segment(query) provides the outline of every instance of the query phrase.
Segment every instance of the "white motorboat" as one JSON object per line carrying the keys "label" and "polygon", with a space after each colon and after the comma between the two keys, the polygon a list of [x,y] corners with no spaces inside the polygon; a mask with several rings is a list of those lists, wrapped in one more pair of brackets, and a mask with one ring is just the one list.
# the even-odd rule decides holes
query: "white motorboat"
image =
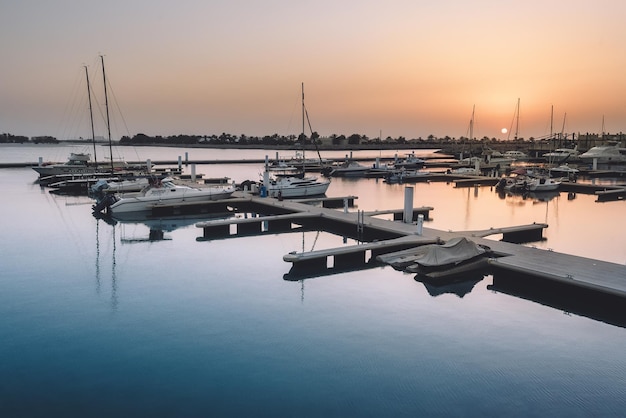
{"label": "white motorboat", "polygon": [[333,177],[363,177],[370,171],[371,167],[363,165],[355,161],[348,160],[343,163],[339,165],[333,167],[328,174],[328,176]]}
{"label": "white motorboat", "polygon": [[554,162],[558,163],[566,161],[574,161],[579,160],[580,154],[576,147],[572,149],[570,148],[559,148],[547,153],[545,153],[541,156],[550,162]]}
{"label": "white motorboat", "polygon": [[496,186],[496,191],[506,191],[516,193],[536,192],[553,191],[558,189],[561,183],[561,179],[553,179],[546,175],[527,174],[526,170],[520,170],[519,172],[507,177],[502,177]]}
{"label": "white motorboat", "polygon": [[151,210],[156,205],[170,205],[182,203],[198,203],[229,198],[236,189],[233,185],[222,186],[194,187],[185,185],[175,184],[171,178],[164,178],[166,179],[153,181],[145,188],[140,192],[136,194],[120,195],[107,195],[106,198],[94,205],[94,210],[98,212],[106,209],[113,214],[121,213],[145,211]]}
{"label": "white motorboat", "polygon": [[425,164],[425,160],[421,159],[416,156],[414,151],[406,155],[405,158],[400,160],[394,161],[394,167],[397,169],[405,168],[406,169],[418,169],[422,168]]}
{"label": "white motorboat", "polygon": [[510,157],[506,157],[503,153],[489,148],[485,148],[481,154],[482,159],[485,164],[504,166],[508,166],[516,160]]}
{"label": "white motorboat", "polygon": [[404,183],[408,183],[420,181],[431,176],[432,174],[431,172],[424,170],[406,170],[402,169],[393,171],[387,174],[384,181],[389,184]]}
{"label": "white motorboat", "polygon": [[116,179],[111,180],[109,179],[101,179],[91,186],[91,191],[94,193],[116,193],[139,192],[149,185],[149,179],[146,177],[136,177],[138,178]]}
{"label": "white motorboat", "polygon": [[622,163],[626,162],[626,149],[619,147],[618,143],[613,145],[606,145],[593,147],[586,152],[580,155],[581,160],[586,163],[591,163],[595,160],[599,163]]}
{"label": "white motorboat", "polygon": [[504,158],[511,159],[516,160],[514,161],[527,160],[529,156],[525,153],[521,151],[517,150],[508,150],[510,151],[506,151],[503,155]]}
{"label": "white motorboat", "polygon": [[482,174],[479,168],[465,167],[460,167],[458,168],[453,169],[449,170],[450,174],[469,175],[479,176]]}
{"label": "white motorboat", "polygon": [[556,190],[560,187],[561,181],[557,179],[555,179],[545,176],[539,177],[529,177],[527,181],[527,190],[533,192],[539,192],[552,191]]}
{"label": "white motorboat", "polygon": [[576,168],[572,167],[567,164],[562,164],[561,166],[555,167],[549,169],[550,176],[555,177],[567,177],[576,176],[579,172],[580,171]]}
{"label": "white motorboat", "polygon": [[267,184],[263,180],[262,185],[264,186],[268,196],[276,198],[299,198],[317,196],[325,194],[330,184],[329,180],[319,178],[312,176],[296,177],[283,176],[273,178],[268,180]]}

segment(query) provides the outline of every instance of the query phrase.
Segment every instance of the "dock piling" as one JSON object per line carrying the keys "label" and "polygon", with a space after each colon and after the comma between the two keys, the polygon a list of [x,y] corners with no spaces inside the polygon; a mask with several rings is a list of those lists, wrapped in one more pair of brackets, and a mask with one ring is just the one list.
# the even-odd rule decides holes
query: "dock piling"
{"label": "dock piling", "polygon": [[417,235],[419,235],[421,236],[423,232],[423,228],[424,216],[423,214],[419,214],[418,216],[417,225]]}
{"label": "dock piling", "polygon": [[405,188],[404,208],[404,212],[403,223],[412,223],[413,219],[413,194],[414,188],[409,186]]}

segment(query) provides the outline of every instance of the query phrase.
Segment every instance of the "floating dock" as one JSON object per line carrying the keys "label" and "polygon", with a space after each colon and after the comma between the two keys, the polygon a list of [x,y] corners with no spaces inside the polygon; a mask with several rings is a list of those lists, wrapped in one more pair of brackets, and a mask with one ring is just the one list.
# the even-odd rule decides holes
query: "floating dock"
{"label": "floating dock", "polygon": [[[334,268],[350,266],[356,269],[364,267],[378,254],[395,251],[402,248],[430,243],[445,242],[455,237],[464,236],[479,244],[489,246],[497,256],[489,261],[490,267],[500,273],[518,274],[524,277],[532,277],[541,281],[560,284],[586,291],[622,299],[626,298],[626,265],[619,264],[524,246],[518,243],[542,240],[542,231],[549,226],[545,224],[533,224],[475,231],[444,231],[423,227],[420,232],[415,223],[407,223],[376,218],[381,212],[372,212],[337,210],[295,201],[264,198],[237,191],[229,205],[242,210],[252,210],[256,213],[267,214],[246,218],[237,218],[197,223],[196,226],[203,229],[204,233],[200,240],[238,236],[240,234],[287,231],[302,227],[312,230],[323,230],[357,239],[359,244],[304,253],[291,252],[282,258],[292,264],[292,270],[301,271],[311,276],[329,274],[324,272],[333,258]],[[491,240],[484,238],[493,235],[502,235],[503,241]],[[236,225],[238,230],[233,233],[230,225]],[[386,213],[396,213],[399,211],[382,211]],[[309,273],[320,270],[315,274]]]}

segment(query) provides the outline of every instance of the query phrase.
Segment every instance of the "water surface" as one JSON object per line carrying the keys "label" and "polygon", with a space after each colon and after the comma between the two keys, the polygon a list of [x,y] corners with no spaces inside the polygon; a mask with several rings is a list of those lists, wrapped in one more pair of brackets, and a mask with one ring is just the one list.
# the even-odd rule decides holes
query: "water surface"
{"label": "water surface", "polygon": [[[490,275],[459,294],[437,294],[411,276],[383,266],[295,281],[284,280],[291,266],[281,260],[285,253],[354,244],[354,240],[314,231],[203,241],[194,220],[109,224],[92,216],[88,197],[55,196],[33,183],[37,174],[27,169],[0,169],[0,183],[5,196],[0,207],[1,231],[0,320],[0,409],[2,415],[161,416],[282,416],[494,416],[621,416],[626,408],[626,332],[624,328],[492,290]],[[498,195],[488,187],[461,189],[445,183],[414,184],[415,204],[435,207],[426,226],[445,230],[476,229],[539,222],[549,223],[544,241],[527,244],[626,265],[626,225],[622,219],[626,202],[595,203],[595,196],[561,194],[545,200]],[[403,207],[404,186],[392,186],[373,179],[333,179],[328,196],[358,195],[356,211]],[[197,172],[236,179],[257,178],[260,166],[199,166]],[[186,151],[174,149],[172,159]]]}

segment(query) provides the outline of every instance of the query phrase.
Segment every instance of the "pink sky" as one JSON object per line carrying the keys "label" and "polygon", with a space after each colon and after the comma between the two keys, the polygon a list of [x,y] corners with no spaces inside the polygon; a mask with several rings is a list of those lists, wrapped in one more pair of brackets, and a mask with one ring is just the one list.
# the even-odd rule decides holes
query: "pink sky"
{"label": "pink sky", "polygon": [[[237,135],[296,134],[301,130],[300,107],[300,84],[305,83],[306,102],[313,128],[322,135],[359,133],[373,137],[388,137],[467,136],[472,107],[476,106],[474,136],[506,138],[500,129],[511,128],[518,97],[520,102],[519,137],[541,137],[550,134],[550,114],[554,108],[553,131],[569,133],[601,132],[604,117],[606,132],[625,131],[626,109],[626,56],[622,47],[626,36],[626,2],[618,0],[580,1],[414,1],[220,1],[183,0],[177,3],[145,0],[100,2],[63,0],[55,2],[24,1],[0,4],[0,49],[3,65],[0,87],[0,132],[26,136],[51,135],[62,138],[91,135],[86,124],[70,126],[78,117],[69,115],[73,110],[86,115],[83,65],[88,65],[99,104],[95,117],[101,119],[102,96],[99,54],[104,54],[108,79],[122,114],[115,119],[113,137],[143,133],[157,135],[230,133]],[[103,127],[95,135],[105,135]]]}

